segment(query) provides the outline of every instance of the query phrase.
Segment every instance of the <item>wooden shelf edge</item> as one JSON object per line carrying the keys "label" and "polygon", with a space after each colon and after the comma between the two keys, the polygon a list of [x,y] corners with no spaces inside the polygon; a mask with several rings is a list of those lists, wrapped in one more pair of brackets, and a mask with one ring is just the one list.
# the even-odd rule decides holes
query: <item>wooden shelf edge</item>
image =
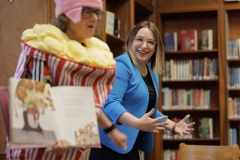
{"label": "wooden shelf edge", "polygon": [[224,7],[225,10],[233,10],[240,9],[240,2],[225,2]]}
{"label": "wooden shelf edge", "polygon": [[240,60],[240,58],[236,59],[227,59],[228,62],[239,62]]}
{"label": "wooden shelf edge", "polygon": [[163,141],[171,142],[186,141],[218,141],[221,139],[218,137],[214,138],[198,138],[186,139],[182,138],[174,139],[163,139]]}
{"label": "wooden shelf edge", "polygon": [[228,118],[229,121],[239,121],[240,123],[240,118]]}
{"label": "wooden shelf edge", "polygon": [[107,41],[109,41],[113,43],[123,43],[124,41],[124,39],[122,38],[117,37],[117,36],[106,33],[106,35],[107,39],[106,37]]}
{"label": "wooden shelf edge", "polygon": [[164,53],[166,54],[189,54],[204,53],[217,53],[218,51],[218,49],[213,49],[211,50],[198,50],[194,51],[196,50],[183,51],[179,50],[181,51],[174,51],[170,52],[168,51]]}
{"label": "wooden shelf edge", "polygon": [[212,108],[214,109],[208,108],[210,109],[174,109],[162,110],[162,112],[200,112],[203,111],[201,112],[215,111],[219,111],[219,109],[217,108]]}
{"label": "wooden shelf edge", "polygon": [[193,82],[191,83],[198,82],[216,82],[219,80],[217,79],[214,79],[210,80],[162,80],[162,83],[183,83],[188,82],[186,83]]}
{"label": "wooden shelf edge", "polygon": [[217,3],[207,3],[207,5],[205,4],[184,5],[172,6],[162,6],[158,7],[158,13],[162,14],[167,13],[173,13],[190,12],[195,12],[212,11],[217,11],[219,7],[219,4]]}
{"label": "wooden shelf edge", "polygon": [[240,88],[228,88],[228,91],[240,91]]}

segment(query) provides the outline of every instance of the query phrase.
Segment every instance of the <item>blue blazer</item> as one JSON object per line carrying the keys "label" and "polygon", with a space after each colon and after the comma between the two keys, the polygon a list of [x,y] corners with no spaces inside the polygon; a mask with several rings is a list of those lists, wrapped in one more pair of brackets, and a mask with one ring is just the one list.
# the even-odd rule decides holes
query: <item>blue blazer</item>
{"label": "blue blazer", "polygon": [[[124,154],[129,152],[133,147],[137,137],[139,130],[127,125],[117,123],[118,119],[124,112],[128,112],[135,116],[135,117],[140,118],[145,114],[148,106],[149,98],[149,92],[147,87],[137,67],[131,60],[127,52],[124,53],[124,54],[116,58],[116,78],[112,89],[103,107],[103,111],[105,112],[109,119],[113,121],[116,125],[117,129],[126,134],[127,136],[127,144],[128,148],[125,150],[115,145],[104,131],[100,127],[99,129],[100,133],[101,143],[113,150],[119,153]],[[154,137],[154,132],[143,132],[143,134],[139,140],[139,144],[138,148],[146,153],[150,153],[153,149]],[[150,62],[148,65],[150,73],[155,89],[156,93],[155,112],[151,117],[154,118],[159,117],[164,115],[157,110],[157,106],[159,86],[159,79],[158,74],[152,72],[151,67],[150,69]],[[162,120],[166,122],[166,119]]]}

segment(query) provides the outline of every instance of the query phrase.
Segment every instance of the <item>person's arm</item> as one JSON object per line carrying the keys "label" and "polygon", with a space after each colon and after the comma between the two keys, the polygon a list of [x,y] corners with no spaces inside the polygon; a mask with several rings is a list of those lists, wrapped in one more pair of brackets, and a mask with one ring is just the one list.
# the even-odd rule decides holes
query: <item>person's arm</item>
{"label": "person's arm", "polygon": [[123,148],[124,149],[128,148],[127,147],[126,143],[127,139],[126,135],[121,132],[111,125],[114,125],[106,116],[103,111],[101,111],[98,116],[98,125],[106,131],[107,130],[108,130],[107,132],[108,136],[112,139],[113,143],[114,143],[119,146]]}
{"label": "person's arm", "polygon": [[119,116],[118,122],[124,124],[131,126],[139,130],[150,132],[154,132],[158,133],[160,130],[164,130],[165,126],[169,124],[166,122],[160,122],[163,120],[167,118],[167,116],[163,116],[155,118],[151,118],[150,116],[154,113],[154,109],[153,109],[147,113],[140,118],[140,119],[134,116],[128,112],[123,113],[120,117]]}
{"label": "person's arm", "polygon": [[[113,87],[104,106],[103,110],[114,122],[128,125],[139,130],[141,130],[149,132],[158,132],[158,131],[163,129],[166,124],[164,119],[168,118],[167,117],[163,115],[162,116],[158,116],[158,118],[151,118],[151,116],[154,112],[154,109],[139,118],[127,111],[123,104],[123,99],[126,98],[126,92],[129,92],[129,85],[131,77],[136,73],[132,73],[131,66],[130,62],[125,62],[128,60],[123,58],[121,59],[117,59],[116,76]],[[142,107],[144,106],[138,106],[140,107],[138,108]]]}
{"label": "person's arm", "polygon": [[165,122],[169,123],[165,126],[166,129],[171,131],[173,134],[177,134],[181,135],[186,134],[191,134],[189,133],[195,129],[192,128],[195,123],[196,122],[192,122],[188,124],[187,125],[186,121],[190,116],[189,114],[185,116],[182,120],[177,123],[176,123],[169,119]]}

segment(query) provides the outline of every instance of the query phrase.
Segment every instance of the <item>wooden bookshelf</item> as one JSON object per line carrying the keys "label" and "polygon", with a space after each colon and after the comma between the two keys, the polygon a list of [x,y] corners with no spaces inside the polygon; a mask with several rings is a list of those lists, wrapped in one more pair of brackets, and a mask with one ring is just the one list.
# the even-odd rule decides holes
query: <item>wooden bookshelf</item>
{"label": "wooden bookshelf", "polygon": [[[190,114],[193,119],[196,123],[194,127],[193,137],[190,139],[163,139],[163,134],[155,135],[158,137],[155,142],[155,151],[154,160],[164,160],[163,151],[166,149],[178,149],[181,142],[183,141],[190,144],[221,145],[227,144],[225,139],[227,132],[225,131],[227,126],[224,121],[226,121],[226,109],[227,95],[223,91],[226,93],[226,66],[225,64],[226,58],[222,55],[226,53],[222,46],[226,44],[225,40],[223,40],[225,30],[222,26],[224,21],[224,3],[219,0],[198,0],[194,1],[184,0],[180,1],[174,0],[170,2],[166,0],[158,0],[158,23],[160,30],[161,28],[162,35],[166,32],[177,32],[178,43],[178,52],[166,52],[165,56],[165,60],[169,60],[171,59],[176,60],[203,59],[204,57],[213,58],[218,60],[218,78],[210,80],[161,80],[160,82],[162,87],[167,87],[175,89],[180,89],[199,88],[208,89],[211,91],[210,104],[209,109],[196,109],[163,110],[162,108],[163,96],[161,90],[159,93],[160,96],[159,109],[170,118],[175,117],[183,118],[186,114]],[[181,51],[181,46],[180,31],[190,29],[196,29],[198,34],[197,35],[198,49],[195,51]],[[213,118],[214,133],[212,139],[207,139],[199,138],[198,133],[199,119],[203,117],[209,117]],[[213,50],[201,50],[201,31],[205,29],[213,29]],[[156,145],[158,142],[161,145]]]}
{"label": "wooden bookshelf", "polygon": [[[193,1],[189,0],[123,0],[119,1],[113,0],[103,0],[104,9],[114,12],[116,17],[119,17],[121,21],[120,32],[120,38],[112,35],[106,34],[105,29],[105,23],[106,17],[104,16],[102,27],[102,34],[100,38],[108,44],[115,57],[123,53],[123,43],[132,27],[137,23],[143,20],[148,20],[156,23],[162,33],[175,30],[178,34],[178,47],[179,51],[175,52],[166,52],[165,56],[166,60],[173,59],[179,60],[190,59],[200,59],[204,57],[214,58],[218,58],[218,79],[210,80],[184,80],[164,81],[160,78],[160,87],[187,88],[198,88],[202,87],[211,90],[211,105],[209,109],[205,110],[162,110],[162,90],[159,91],[159,110],[171,117],[177,115],[184,116],[189,112],[196,122],[201,116],[201,114],[212,116],[214,119],[215,130],[213,139],[207,139],[200,140],[197,136],[191,139],[163,140],[162,134],[155,134],[154,149],[152,153],[145,156],[145,160],[163,160],[163,149],[177,149],[180,142],[184,142],[194,144],[201,144],[228,145],[228,127],[238,127],[240,124],[239,118],[228,118],[228,113],[227,106],[229,97],[240,97],[240,89],[236,88],[228,88],[228,66],[236,67],[240,67],[239,59],[228,59],[226,55],[227,48],[226,43],[228,39],[235,39],[240,38],[240,34],[239,30],[240,26],[240,2],[225,2],[222,0],[197,0]],[[17,64],[17,60],[20,52],[20,36],[23,30],[32,26],[36,23],[51,23],[54,18],[54,1],[43,0],[38,0],[34,2],[28,0],[24,4],[19,1],[15,1],[12,6],[8,2],[0,1],[2,13],[9,13],[7,19],[11,19],[11,21],[6,21],[6,15],[7,14],[0,14],[0,28],[1,33],[14,33],[11,37],[2,34],[3,38],[1,57],[3,57],[0,61],[2,65],[0,72],[2,76],[0,80],[0,86],[7,86],[7,80],[14,72]],[[181,30],[195,28],[198,33],[198,46],[200,46],[200,31],[208,28],[213,29],[213,49],[208,51],[203,51],[198,47],[198,51],[181,51],[179,35]],[[198,124],[195,124],[195,131],[197,131]],[[23,18],[27,21],[22,24]]]}
{"label": "wooden bookshelf", "polygon": [[117,37],[113,35],[107,34],[106,34],[105,30],[106,16],[104,16],[103,25],[103,33],[102,38],[105,42],[106,41],[115,57],[120,55],[124,52],[123,47],[123,43],[125,39],[134,25],[141,21],[145,20],[149,20],[154,22],[155,15],[155,5],[153,5],[157,2],[154,0],[123,0],[119,1],[111,0],[103,0],[104,4],[104,9],[107,11],[113,12],[115,14],[115,18],[120,18],[120,38]]}
{"label": "wooden bookshelf", "polygon": [[[234,59],[230,58],[227,58],[227,48],[226,44],[228,39],[236,39],[240,38],[240,34],[239,30],[240,26],[240,2],[225,2],[222,0],[197,0],[193,1],[185,0],[180,1],[174,0],[170,1],[166,0],[158,0],[158,24],[162,33],[174,31],[178,33],[178,52],[166,52],[165,57],[166,60],[173,59],[179,60],[186,59],[198,59],[205,56],[218,59],[218,79],[209,81],[207,80],[161,80],[161,86],[164,87],[175,88],[204,87],[211,90],[211,101],[210,109],[202,110],[191,110],[187,109],[171,110],[162,110],[162,103],[163,99],[160,95],[159,106],[159,110],[170,117],[173,117],[179,115],[183,116],[189,113],[194,119],[196,123],[194,129],[194,137],[191,139],[163,139],[161,134],[156,136],[155,145],[154,160],[163,160],[163,149],[178,149],[179,143],[183,141],[190,144],[223,145],[228,145],[229,135],[228,128],[239,128],[240,124],[240,117],[228,118],[228,111],[227,107],[228,103],[228,97],[240,97],[240,88],[228,88],[228,67],[240,67],[239,57]],[[181,51],[180,46],[180,30],[196,29],[198,33],[198,51]],[[213,125],[218,127],[214,129],[214,138],[206,140],[206,139],[197,138],[198,119],[207,115],[214,118]],[[213,29],[213,49],[209,51],[204,51],[199,48],[200,44],[200,30],[207,29]],[[239,129],[237,134],[239,135]]]}
{"label": "wooden bookshelf", "polygon": [[[229,47],[226,42],[230,40],[240,39],[240,35],[239,31],[240,25],[239,19],[240,20],[239,14],[240,16],[240,3],[238,2],[225,2],[227,3],[223,3],[223,7],[224,21],[223,20],[224,26],[224,32],[223,41],[226,43],[223,46],[225,53],[226,73],[226,77],[225,79],[227,88],[226,92],[227,94],[226,99],[227,103],[226,106],[227,116],[226,114],[227,120],[227,136],[225,137],[227,141],[226,142],[227,145],[232,145],[233,142],[229,139],[232,139],[232,135],[228,129],[233,128],[237,130],[237,139],[236,143],[240,144],[240,127],[239,129],[240,123],[240,107],[236,107],[238,108],[235,111],[235,116],[231,117],[229,114],[231,114],[230,111],[230,106],[228,102],[229,98],[240,98],[240,87],[228,87],[231,83],[231,81],[229,77],[231,77],[231,73],[229,68],[240,68],[240,65],[239,60],[240,56],[234,57],[236,58],[232,58],[228,56],[229,51]],[[240,52],[238,49],[238,56]],[[236,105],[239,106],[240,104]],[[238,71],[237,74],[238,76]]]}

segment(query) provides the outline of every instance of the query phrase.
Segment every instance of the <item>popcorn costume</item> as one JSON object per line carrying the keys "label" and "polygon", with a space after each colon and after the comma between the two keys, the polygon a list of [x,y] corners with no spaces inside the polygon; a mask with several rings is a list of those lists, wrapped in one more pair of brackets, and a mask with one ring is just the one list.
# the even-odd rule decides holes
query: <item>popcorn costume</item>
{"label": "popcorn costume", "polygon": [[[33,28],[25,30],[22,34],[21,40],[21,45],[22,49],[14,77],[30,78],[35,80],[47,82],[54,86],[90,86],[93,88],[94,94],[96,113],[98,114],[102,107],[112,87],[115,76],[115,61],[111,52],[107,44],[104,42],[94,37],[85,40],[83,45],[76,41],[69,39],[67,35],[58,28],[50,24],[36,24]],[[45,148],[39,148],[17,149],[10,150],[9,145],[7,140],[7,149],[6,151],[7,159],[30,160],[87,160],[90,153],[90,148],[72,148],[62,155],[57,155],[45,152]],[[74,22],[79,22],[81,17],[82,6],[87,6],[102,9],[102,0],[55,0],[56,6],[56,17],[63,13],[64,13]]]}

